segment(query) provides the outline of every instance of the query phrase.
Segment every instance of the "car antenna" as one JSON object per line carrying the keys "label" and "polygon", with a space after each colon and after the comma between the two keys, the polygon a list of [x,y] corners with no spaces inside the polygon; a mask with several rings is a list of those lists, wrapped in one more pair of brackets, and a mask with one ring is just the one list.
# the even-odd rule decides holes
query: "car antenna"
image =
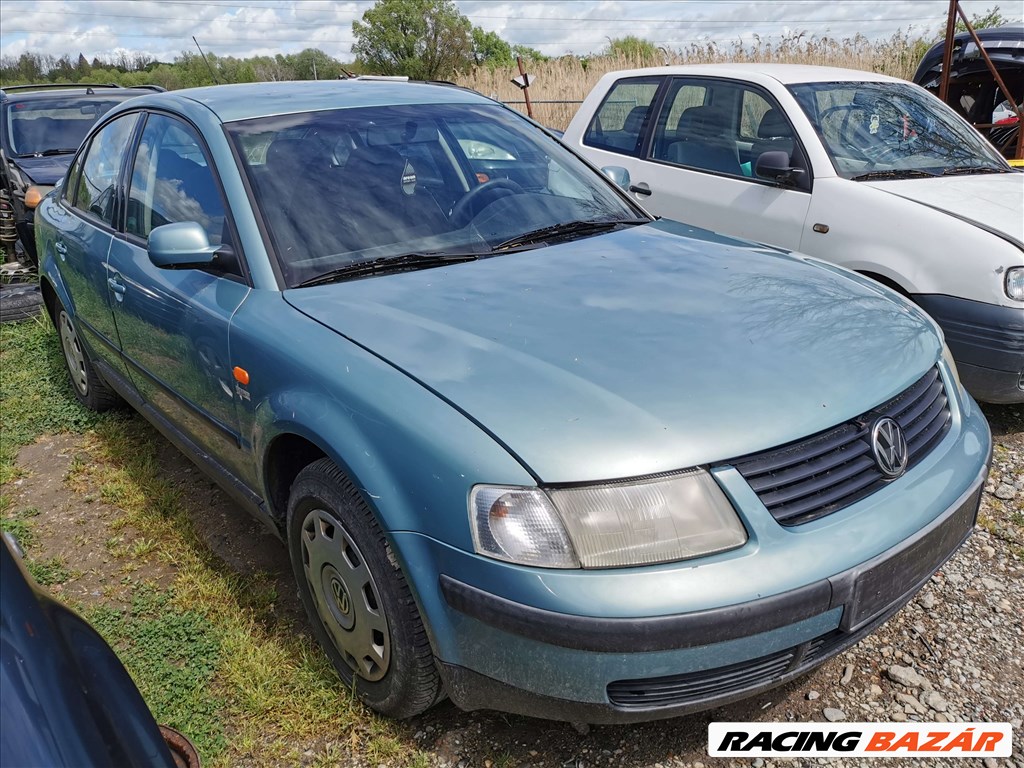
{"label": "car antenna", "polygon": [[211,76],[215,83],[215,84],[220,85],[219,81],[213,69],[205,55],[195,36],[191,36],[196,45],[210,72]]}

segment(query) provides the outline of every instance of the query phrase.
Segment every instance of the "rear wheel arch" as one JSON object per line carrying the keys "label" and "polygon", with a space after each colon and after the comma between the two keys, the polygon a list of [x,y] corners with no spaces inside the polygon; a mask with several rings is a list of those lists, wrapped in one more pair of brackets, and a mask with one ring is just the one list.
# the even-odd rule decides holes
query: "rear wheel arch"
{"label": "rear wheel arch", "polygon": [[59,300],[56,291],[48,279],[40,279],[40,286],[45,308],[49,317],[56,327],[56,309]]}

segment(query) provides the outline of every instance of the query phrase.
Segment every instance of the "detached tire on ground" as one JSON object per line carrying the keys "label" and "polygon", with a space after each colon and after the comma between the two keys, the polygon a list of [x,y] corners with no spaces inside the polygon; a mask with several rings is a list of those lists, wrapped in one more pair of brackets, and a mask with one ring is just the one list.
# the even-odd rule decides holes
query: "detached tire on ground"
{"label": "detached tire on ground", "polygon": [[0,322],[15,322],[37,316],[44,304],[39,284],[11,283],[9,284],[0,284]]}
{"label": "detached tire on ground", "polygon": [[405,578],[376,519],[349,478],[329,459],[320,459],[300,472],[292,488],[288,510],[288,547],[299,592],[315,634],[345,684],[354,689],[360,700],[381,714],[399,719],[421,714],[443,698],[443,690],[423,623]]}

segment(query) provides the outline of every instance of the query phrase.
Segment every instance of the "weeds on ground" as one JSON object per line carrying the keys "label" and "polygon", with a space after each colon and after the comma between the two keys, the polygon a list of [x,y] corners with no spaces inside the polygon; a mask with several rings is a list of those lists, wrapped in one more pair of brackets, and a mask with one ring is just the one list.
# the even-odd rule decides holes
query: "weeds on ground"
{"label": "weeds on ground", "polygon": [[[191,520],[203,511],[190,509],[187,495],[163,473],[157,454],[163,439],[139,417],[126,412],[95,415],[80,407],[68,387],[58,340],[48,322],[41,320],[0,327],[0,483],[18,477],[14,461],[18,449],[45,434],[67,432],[86,435],[81,451],[72,459],[66,483],[83,501],[100,500],[121,510],[105,549],[126,566],[155,558],[174,567],[176,575],[169,589],[140,584],[127,574],[121,582],[130,590],[129,609],[109,605],[77,606],[121,656],[157,721],[179,729],[195,742],[205,766],[298,764],[311,761],[305,751],[314,750],[313,764],[327,766],[354,759],[401,766],[427,766],[430,757],[414,748],[400,727],[366,711],[341,683],[321,650],[274,611],[279,596],[266,574],[234,572],[217,558],[197,535]],[[0,496],[0,520],[24,545],[34,543],[30,510],[15,513],[9,500]],[[26,560],[40,582],[56,583],[73,575],[62,561],[33,562],[30,555]],[[136,535],[130,544],[117,532],[130,525]],[[103,592],[109,600],[118,589]]]}
{"label": "weeds on ground", "polygon": [[17,475],[13,462],[18,450],[42,434],[67,432],[81,433],[105,418],[82,408],[69,389],[63,358],[55,332],[46,317],[38,317],[23,322],[0,324],[0,418],[0,484],[8,482]]}
{"label": "weeds on ground", "polygon": [[28,557],[25,562],[27,569],[35,581],[42,586],[51,586],[64,583],[72,577],[72,572],[68,569],[64,560],[59,557],[53,557],[43,560],[35,560]]}

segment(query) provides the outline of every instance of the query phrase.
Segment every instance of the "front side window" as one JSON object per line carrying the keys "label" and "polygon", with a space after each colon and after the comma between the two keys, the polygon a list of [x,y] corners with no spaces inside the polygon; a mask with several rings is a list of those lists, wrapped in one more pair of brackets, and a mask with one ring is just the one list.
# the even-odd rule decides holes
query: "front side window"
{"label": "front side window", "polygon": [[649,119],[651,107],[663,78],[633,78],[620,81],[613,86],[597,111],[583,138],[584,144],[616,153],[635,156],[639,153],[645,128]]}
{"label": "front side window", "polygon": [[602,175],[596,174],[567,149],[506,108],[490,104],[423,104],[343,109],[246,120],[225,126],[236,146],[286,281],[294,287],[336,271],[397,258],[448,256],[479,258],[501,255],[516,247],[539,247],[560,238],[579,237],[648,220],[629,204]]}
{"label": "front side window", "polygon": [[114,119],[94,135],[85,154],[81,172],[77,179],[74,201],[75,208],[109,225],[113,224],[116,183],[138,116],[137,112]]}
{"label": "front side window", "polygon": [[171,223],[187,221],[198,222],[204,229],[211,244],[222,244],[224,236],[225,210],[215,180],[198,137],[190,126],[163,115],[155,114],[149,116],[141,137],[133,166],[127,206],[126,231],[145,240],[154,228]]}
{"label": "front side window", "polygon": [[948,174],[1010,172],[1005,162],[987,142],[948,107],[916,86],[895,82],[823,82],[792,85],[790,89],[817,132],[839,175],[847,179],[906,178]]}
{"label": "front side window", "polygon": [[767,94],[737,81],[719,81],[703,78],[699,79],[676,79],[671,84],[655,128],[650,157],[657,160],[693,169],[742,178],[755,178],[757,158],[766,151],[781,151],[787,153],[790,164],[803,167],[804,161],[788,121]]}

